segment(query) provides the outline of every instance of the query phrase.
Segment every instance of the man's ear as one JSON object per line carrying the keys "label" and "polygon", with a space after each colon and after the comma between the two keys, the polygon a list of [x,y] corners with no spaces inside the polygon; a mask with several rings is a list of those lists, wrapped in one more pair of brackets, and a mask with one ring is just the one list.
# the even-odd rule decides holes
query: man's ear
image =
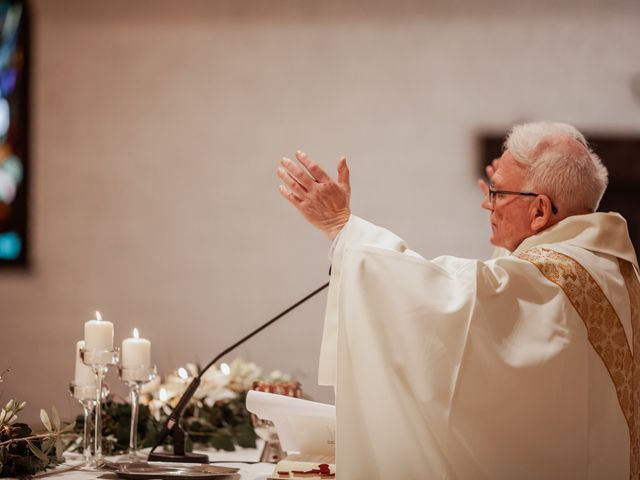
{"label": "man's ear", "polygon": [[531,204],[530,212],[531,226],[532,231],[537,233],[551,225],[552,211],[552,207],[550,199],[545,195],[538,195]]}

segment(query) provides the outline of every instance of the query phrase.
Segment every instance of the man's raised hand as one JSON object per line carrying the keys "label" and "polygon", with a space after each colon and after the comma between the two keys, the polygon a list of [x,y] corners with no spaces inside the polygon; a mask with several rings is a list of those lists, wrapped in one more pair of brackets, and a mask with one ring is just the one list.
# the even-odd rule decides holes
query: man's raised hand
{"label": "man's raised hand", "polygon": [[297,151],[296,158],[304,168],[288,158],[282,158],[277,173],[283,184],[279,186],[279,191],[303,216],[306,220],[325,234],[332,241],[350,218],[350,187],[349,170],[346,163],[346,157],[342,157],[338,164],[338,181],[336,182],[328,176],[326,172],[304,152]]}
{"label": "man's raised hand", "polygon": [[[492,163],[486,166],[485,169],[486,175],[491,183],[493,176],[498,168],[500,160],[501,159],[497,158],[492,161]],[[483,197],[487,196],[489,192],[489,188],[487,184],[481,177],[477,182],[479,187],[482,191]]]}

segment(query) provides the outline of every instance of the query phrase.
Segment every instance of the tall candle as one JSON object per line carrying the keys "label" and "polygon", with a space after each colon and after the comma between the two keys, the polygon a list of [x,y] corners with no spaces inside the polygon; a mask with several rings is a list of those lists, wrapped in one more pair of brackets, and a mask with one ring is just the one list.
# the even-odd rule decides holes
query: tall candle
{"label": "tall candle", "polygon": [[123,340],[122,345],[121,363],[123,367],[133,368],[138,367],[150,367],[150,352],[151,344],[149,340],[144,338],[139,338],[139,333],[137,328],[133,328],[133,337]]}
{"label": "tall candle", "polygon": [[84,364],[80,356],[80,349],[84,347],[85,343],[84,340],[79,340],[76,345],[76,360],[75,367],[74,384],[81,386],[88,386],[95,385],[97,380],[95,375],[92,369],[88,366]]}
{"label": "tall candle", "polygon": [[85,322],[84,329],[85,348],[88,350],[113,350],[113,323],[102,319],[100,313],[96,310],[96,318]]}

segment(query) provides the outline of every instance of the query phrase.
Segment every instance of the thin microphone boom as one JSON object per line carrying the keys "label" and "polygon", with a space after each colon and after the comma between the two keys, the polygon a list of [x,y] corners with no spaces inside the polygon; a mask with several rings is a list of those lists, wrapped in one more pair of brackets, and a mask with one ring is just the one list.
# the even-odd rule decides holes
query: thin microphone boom
{"label": "thin microphone boom", "polygon": [[[191,462],[208,463],[208,456],[201,454],[185,453],[184,448],[184,444],[186,437],[186,432],[180,428],[180,419],[186,407],[200,384],[203,374],[214,364],[224,356],[278,320],[282,317],[302,304],[329,286],[329,282],[327,282],[256,329],[229,347],[224,350],[208,363],[192,381],[189,385],[163,426],[149,455],[148,461]],[[170,434],[173,436],[174,454],[162,453],[154,453],[155,449],[162,444]]]}

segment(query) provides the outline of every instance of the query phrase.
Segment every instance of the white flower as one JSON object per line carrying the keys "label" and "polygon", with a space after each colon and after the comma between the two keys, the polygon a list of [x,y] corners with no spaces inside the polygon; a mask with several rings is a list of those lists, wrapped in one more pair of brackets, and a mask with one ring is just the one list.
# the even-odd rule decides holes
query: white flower
{"label": "white flower", "polygon": [[199,375],[198,369],[196,365],[192,363],[187,363],[185,366],[186,369],[190,377],[195,377]]}
{"label": "white flower", "polygon": [[[253,382],[261,377],[262,369],[254,363],[245,361],[240,358],[235,358],[224,372],[217,366],[213,366],[203,373],[200,378],[200,384],[194,394],[193,402],[200,406],[205,405],[211,407],[218,401],[238,398],[239,393],[251,389]],[[147,395],[146,402],[154,418],[159,419],[162,413],[171,414],[171,406],[176,404],[177,400],[184,392],[192,380],[199,375],[198,366],[193,363],[189,363],[166,376],[164,383],[159,376],[142,387],[142,393]],[[291,377],[278,370],[269,373],[268,379],[274,381],[288,381]]]}
{"label": "white flower", "polygon": [[218,400],[223,391],[228,389],[225,388],[229,382],[229,377],[223,374],[220,370],[212,367],[204,373],[201,379],[201,383],[194,395],[196,399],[201,400],[205,398],[211,398],[215,400]]}
{"label": "white flower", "polygon": [[279,370],[275,370],[271,372],[266,376],[266,381],[269,382],[288,382],[292,380],[292,379],[291,375],[283,373],[283,372]]}
{"label": "white flower", "polygon": [[161,384],[161,380],[160,376],[156,376],[153,380],[145,384],[141,387],[141,393],[143,394],[147,394],[152,395],[159,389]]}
{"label": "white flower", "polygon": [[148,406],[151,414],[159,422],[161,415],[161,411],[168,415],[171,413],[171,409],[167,405],[165,400],[159,399],[154,399],[149,402]]}
{"label": "white flower", "polygon": [[254,380],[260,377],[262,369],[253,362],[247,362],[239,358],[235,358],[230,365],[230,372],[229,377],[231,378],[231,382],[237,386],[240,390],[249,390],[252,386]]}
{"label": "white flower", "polygon": [[181,396],[187,388],[187,384],[175,382],[171,381],[161,385],[161,387],[165,390],[168,402],[175,397]]}
{"label": "white flower", "polygon": [[237,397],[237,393],[231,390],[224,388],[217,391],[212,395],[208,396],[203,399],[203,403],[211,408],[218,401],[230,399],[233,399]]}

